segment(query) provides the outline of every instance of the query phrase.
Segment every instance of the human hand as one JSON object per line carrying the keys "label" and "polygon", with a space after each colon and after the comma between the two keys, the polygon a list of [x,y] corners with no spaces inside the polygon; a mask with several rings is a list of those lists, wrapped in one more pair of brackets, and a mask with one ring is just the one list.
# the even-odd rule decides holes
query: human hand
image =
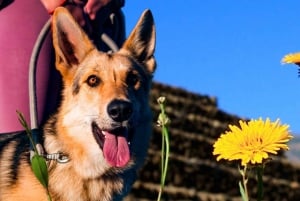
{"label": "human hand", "polygon": [[[74,4],[76,5],[83,6],[83,11],[88,15],[91,20],[94,20],[96,16],[96,13],[104,6],[108,4],[111,0],[73,0],[72,2],[76,3]],[[59,6],[65,3],[66,0],[41,0],[41,1],[45,7],[48,12],[51,13]],[[79,11],[79,10],[74,8],[74,5],[71,10],[69,9],[72,12],[73,11],[77,14],[74,16],[78,15]]]}
{"label": "human hand", "polygon": [[56,8],[64,3],[67,0],[41,0],[42,3],[48,12],[49,13],[53,13],[53,12],[55,9]]}
{"label": "human hand", "polygon": [[66,6],[65,7],[70,11],[77,22],[83,27],[86,25],[86,20],[85,16],[87,15],[92,20],[94,20],[96,17],[96,13],[104,6],[108,4],[111,0],[88,0],[87,2],[84,0],[73,0],[73,4],[66,4]]}
{"label": "human hand", "polygon": [[94,20],[96,16],[97,11],[98,11],[104,6],[108,4],[111,0],[88,0],[84,7],[84,12],[88,14],[91,20]]}

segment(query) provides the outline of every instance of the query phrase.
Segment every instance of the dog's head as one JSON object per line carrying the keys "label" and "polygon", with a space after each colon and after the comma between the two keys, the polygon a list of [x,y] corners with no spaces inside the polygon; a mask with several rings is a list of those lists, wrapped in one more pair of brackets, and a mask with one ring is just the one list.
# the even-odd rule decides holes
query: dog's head
{"label": "dog's head", "polygon": [[[144,12],[134,29],[119,51],[114,53],[107,53],[98,51],[88,37],[75,21],[68,11],[63,8],[57,8],[53,16],[52,30],[53,32],[53,42],[56,54],[56,67],[61,73],[64,85],[62,104],[60,108],[59,115],[61,122],[62,133],[68,133],[69,143],[77,144],[76,150],[82,148],[76,157],[80,157],[80,155],[91,155],[96,157],[109,167],[122,167],[126,166],[130,159],[130,149],[138,151],[138,148],[134,147],[137,141],[130,138],[144,138],[147,140],[150,138],[142,133],[137,134],[136,128],[143,127],[143,124],[151,122],[151,116],[148,101],[151,79],[156,66],[155,60],[153,55],[155,47],[155,31],[152,13],[148,10]],[[139,147],[146,150],[141,139]],[[144,129],[148,129],[146,125]]]}

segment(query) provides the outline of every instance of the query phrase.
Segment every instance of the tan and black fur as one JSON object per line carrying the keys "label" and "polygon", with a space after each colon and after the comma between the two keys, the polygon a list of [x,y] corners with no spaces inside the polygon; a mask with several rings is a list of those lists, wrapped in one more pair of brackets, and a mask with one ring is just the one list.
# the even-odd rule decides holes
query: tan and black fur
{"label": "tan and black fur", "polygon": [[[151,114],[148,101],[152,75],[156,66],[154,57],[155,39],[155,29],[152,15],[149,10],[145,11],[127,40],[119,51],[115,53],[105,53],[97,50],[66,9],[60,7],[54,12],[52,25],[53,43],[56,54],[56,66],[63,79],[64,88],[62,92],[62,101],[57,113],[52,116],[44,126],[43,139],[43,145],[46,153],[63,153],[69,157],[70,161],[63,164],[55,162],[50,162],[48,167],[49,171],[49,190],[53,201],[101,201],[118,200],[130,189],[137,171],[142,164],[146,154],[151,131]],[[0,136],[0,201],[47,201],[45,190],[32,173],[30,166],[29,153],[29,142],[25,133]],[[127,161],[126,143],[121,143],[126,148],[119,148],[117,139],[127,139],[129,146],[131,160]],[[104,156],[103,148],[108,141],[124,153],[115,152],[111,147],[107,147],[107,157]],[[118,153],[116,157],[113,153]]]}

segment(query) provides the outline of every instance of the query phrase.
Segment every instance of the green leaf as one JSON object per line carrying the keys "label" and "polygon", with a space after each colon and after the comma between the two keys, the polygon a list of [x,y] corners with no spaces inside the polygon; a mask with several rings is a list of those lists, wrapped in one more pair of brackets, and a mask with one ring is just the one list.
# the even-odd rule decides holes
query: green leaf
{"label": "green leaf", "polygon": [[47,189],[48,189],[48,174],[47,165],[45,160],[42,156],[35,154],[32,158],[31,162],[31,166],[34,173],[37,178],[43,186]]}

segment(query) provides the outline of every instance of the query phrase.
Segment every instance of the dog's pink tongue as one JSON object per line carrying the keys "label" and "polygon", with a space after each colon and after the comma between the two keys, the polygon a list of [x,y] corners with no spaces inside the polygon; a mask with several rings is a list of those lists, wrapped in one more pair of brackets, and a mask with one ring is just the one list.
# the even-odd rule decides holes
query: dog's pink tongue
{"label": "dog's pink tongue", "polygon": [[126,141],[126,137],[122,136],[117,136],[113,134],[106,132],[105,133],[105,139],[103,148],[104,156],[107,161],[111,166],[118,167],[122,167],[126,165],[130,159],[130,153],[127,140]]}

